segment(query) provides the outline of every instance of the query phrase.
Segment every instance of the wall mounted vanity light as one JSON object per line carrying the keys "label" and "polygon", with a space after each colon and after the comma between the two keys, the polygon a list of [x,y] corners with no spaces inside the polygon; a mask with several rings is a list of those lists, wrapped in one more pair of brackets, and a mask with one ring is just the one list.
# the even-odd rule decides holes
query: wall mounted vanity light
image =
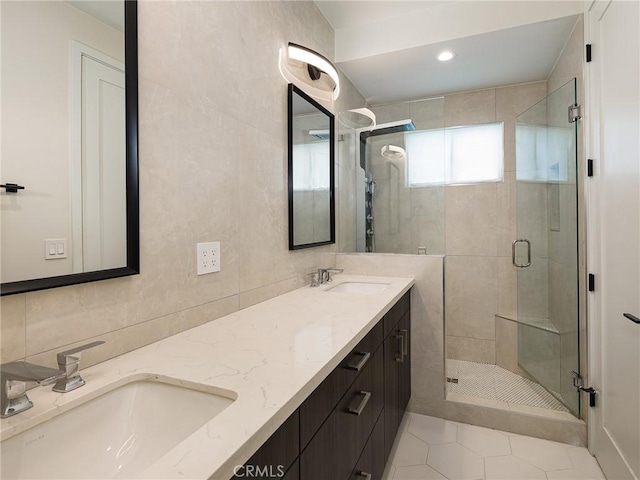
{"label": "wall mounted vanity light", "polygon": [[340,93],[340,84],[338,71],[331,61],[318,53],[306,47],[293,43],[289,42],[287,48],[280,50],[279,67],[282,75],[288,83],[303,84],[306,92],[311,95],[326,100],[333,100],[337,99]]}

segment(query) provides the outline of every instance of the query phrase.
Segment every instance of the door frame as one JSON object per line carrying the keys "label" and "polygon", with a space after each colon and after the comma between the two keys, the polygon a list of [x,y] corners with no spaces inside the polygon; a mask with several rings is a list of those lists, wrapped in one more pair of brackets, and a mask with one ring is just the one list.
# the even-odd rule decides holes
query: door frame
{"label": "door frame", "polygon": [[118,70],[125,71],[125,63],[109,56],[78,41],[72,40],[70,52],[70,90],[69,94],[70,102],[70,176],[70,219],[71,241],[69,245],[73,273],[83,273],[83,225],[82,151],[82,58],[85,56]]}
{"label": "door frame", "polygon": [[[598,58],[597,46],[601,45],[600,38],[599,22],[606,12],[613,0],[585,0],[584,38],[586,44],[595,45],[595,54],[591,62],[584,64],[585,92],[586,97],[585,115],[588,120],[584,123],[586,158],[601,160],[600,123],[601,107],[601,65]],[[602,245],[601,236],[602,216],[601,212],[603,185],[599,161],[594,161],[592,178],[585,182],[585,191],[587,222],[587,256],[588,272],[602,279]],[[607,472],[615,478],[636,478],[615,443],[606,433],[602,420],[603,413],[601,402],[597,402],[595,408],[589,408],[587,413],[588,447],[591,454],[595,456]],[[589,385],[601,393],[603,386],[603,371],[602,367],[603,353],[601,341],[603,337],[603,308],[602,293],[596,286],[595,291],[588,293],[587,301],[588,327],[587,325]]]}

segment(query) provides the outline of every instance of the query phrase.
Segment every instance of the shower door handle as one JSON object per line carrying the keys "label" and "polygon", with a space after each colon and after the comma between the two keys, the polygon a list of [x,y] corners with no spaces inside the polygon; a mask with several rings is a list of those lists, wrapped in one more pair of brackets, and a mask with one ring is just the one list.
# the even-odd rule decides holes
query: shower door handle
{"label": "shower door handle", "polygon": [[[519,239],[512,242],[512,261],[513,265],[519,268],[523,268],[531,266],[531,242],[526,239]],[[516,249],[517,243],[526,243],[527,247],[527,262],[523,264],[517,263],[516,256]]]}

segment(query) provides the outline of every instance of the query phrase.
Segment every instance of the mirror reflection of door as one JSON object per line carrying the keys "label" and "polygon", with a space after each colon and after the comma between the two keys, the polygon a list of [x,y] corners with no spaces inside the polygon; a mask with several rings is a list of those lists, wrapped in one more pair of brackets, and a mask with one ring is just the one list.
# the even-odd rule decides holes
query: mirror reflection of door
{"label": "mirror reflection of door", "polygon": [[116,66],[105,63],[89,56],[82,55],[82,96],[82,240],[82,271],[91,271],[120,267],[126,264],[126,199],[125,190],[126,180],[125,161],[125,84],[124,71]]}
{"label": "mirror reflection of door", "polygon": [[18,183],[26,188],[16,193],[0,191],[2,252],[1,265],[1,283],[47,278],[126,266],[126,172],[124,74],[124,1],[57,1],[1,2],[2,87],[1,91],[2,117],[2,183]]}

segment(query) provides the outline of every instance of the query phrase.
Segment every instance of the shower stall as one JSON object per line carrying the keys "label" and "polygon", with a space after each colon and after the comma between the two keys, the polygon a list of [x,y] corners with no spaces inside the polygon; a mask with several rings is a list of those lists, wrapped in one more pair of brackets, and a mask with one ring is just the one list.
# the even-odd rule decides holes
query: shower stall
{"label": "shower stall", "polygon": [[[566,411],[580,416],[579,394],[575,386],[580,383],[579,310],[579,265],[577,171],[578,122],[571,116],[576,110],[576,79],[546,96],[546,82],[541,83],[538,96],[524,112],[516,111],[508,117],[465,122],[464,112],[458,114],[459,124],[446,109],[446,96],[373,108],[381,123],[372,130],[356,130],[356,245],[359,252],[445,255],[445,325],[448,391],[453,399],[481,397],[483,405],[490,400],[511,409],[511,404]],[[513,288],[504,287],[502,277],[513,277]],[[505,307],[502,299],[512,295],[514,308]],[[498,336],[506,327],[511,333],[507,338]],[[500,361],[509,355],[511,362]],[[493,296],[502,300],[486,301]]]}

